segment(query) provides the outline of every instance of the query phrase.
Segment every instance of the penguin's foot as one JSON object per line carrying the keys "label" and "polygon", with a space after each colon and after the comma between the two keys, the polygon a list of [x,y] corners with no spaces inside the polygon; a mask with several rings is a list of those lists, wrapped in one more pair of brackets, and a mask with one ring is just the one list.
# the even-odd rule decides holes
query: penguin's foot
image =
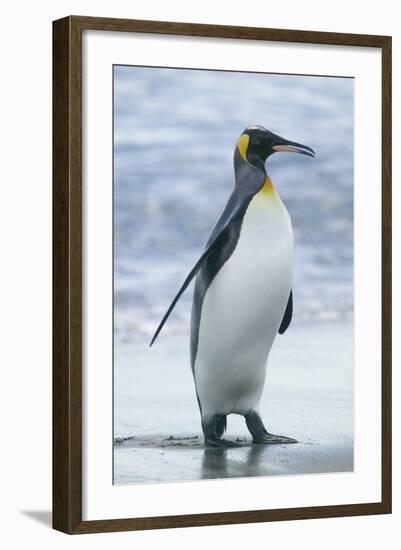
{"label": "penguin's foot", "polygon": [[266,432],[253,438],[253,443],[256,444],[294,444],[299,442],[292,438],[284,436],[273,434]]}
{"label": "penguin's foot", "polygon": [[240,444],[235,442],[223,439],[217,437],[213,438],[214,437],[205,438],[205,445],[209,447],[220,448],[230,448],[242,446]]}
{"label": "penguin's foot", "polygon": [[272,434],[267,431],[259,414],[257,411],[252,410],[247,414],[245,416],[246,423],[249,430],[253,438],[253,444],[290,444],[299,443],[295,439],[284,436]]}
{"label": "penguin's foot", "polygon": [[209,416],[202,417],[202,426],[204,434],[205,441],[205,445],[209,447],[219,448],[223,448],[236,447],[240,446],[238,443],[223,439],[222,440],[222,436],[226,428],[226,415],[213,415]]}

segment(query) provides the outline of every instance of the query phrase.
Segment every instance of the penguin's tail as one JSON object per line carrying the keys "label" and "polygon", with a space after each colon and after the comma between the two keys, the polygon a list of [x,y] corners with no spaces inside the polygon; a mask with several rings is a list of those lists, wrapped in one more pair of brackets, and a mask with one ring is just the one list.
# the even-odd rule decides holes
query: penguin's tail
{"label": "penguin's tail", "polygon": [[225,415],[218,418],[216,425],[216,433],[218,437],[222,437],[227,427],[227,418]]}

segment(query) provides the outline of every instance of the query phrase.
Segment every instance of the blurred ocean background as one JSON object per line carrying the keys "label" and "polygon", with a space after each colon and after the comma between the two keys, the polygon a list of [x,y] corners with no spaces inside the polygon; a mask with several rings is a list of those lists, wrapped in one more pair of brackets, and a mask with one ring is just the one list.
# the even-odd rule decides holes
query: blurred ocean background
{"label": "blurred ocean background", "polygon": [[[353,310],[353,80],[344,78],[115,66],[114,71],[114,333],[116,346],[132,343],[147,346],[164,312],[201,252],[212,228],[227,200],[234,182],[232,157],[237,139],[247,125],[259,124],[286,138],[311,146],[317,153],[316,160],[300,155],[276,154],[268,160],[267,170],[291,215],[295,237],[294,323],[351,320]],[[187,289],[160,336],[188,335],[192,293]]]}

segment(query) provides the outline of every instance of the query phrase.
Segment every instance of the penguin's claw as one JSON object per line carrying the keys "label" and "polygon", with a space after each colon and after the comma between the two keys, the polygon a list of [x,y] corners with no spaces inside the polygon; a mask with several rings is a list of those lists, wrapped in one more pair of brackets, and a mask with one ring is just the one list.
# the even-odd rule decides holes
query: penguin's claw
{"label": "penguin's claw", "polygon": [[295,444],[299,442],[297,440],[289,437],[278,435],[273,434],[266,432],[261,436],[253,439],[253,444]]}

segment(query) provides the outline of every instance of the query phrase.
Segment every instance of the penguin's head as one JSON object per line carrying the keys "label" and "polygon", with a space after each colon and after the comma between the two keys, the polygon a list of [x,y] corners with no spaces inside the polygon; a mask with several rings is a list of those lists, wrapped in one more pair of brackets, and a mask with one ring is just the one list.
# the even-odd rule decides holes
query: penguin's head
{"label": "penguin's head", "polygon": [[309,147],[286,139],[268,130],[261,126],[249,126],[244,131],[238,140],[237,147],[239,153],[244,160],[250,164],[264,168],[264,164],[268,157],[277,152],[287,152],[298,153],[310,156],[315,158],[315,152]]}

